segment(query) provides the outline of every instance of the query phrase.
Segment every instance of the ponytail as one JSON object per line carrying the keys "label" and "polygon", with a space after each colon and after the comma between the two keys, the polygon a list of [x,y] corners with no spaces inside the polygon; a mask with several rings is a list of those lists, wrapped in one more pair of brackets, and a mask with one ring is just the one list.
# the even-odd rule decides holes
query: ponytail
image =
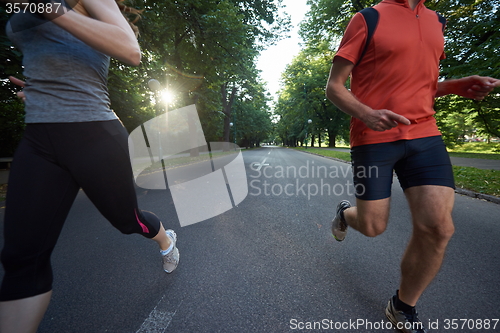
{"label": "ponytail", "polygon": [[141,17],[143,10],[139,10],[131,7],[129,7],[123,4],[124,0],[116,0],[116,2],[121,11],[126,19],[129,23],[137,38],[139,35],[139,30],[137,26],[135,24]]}

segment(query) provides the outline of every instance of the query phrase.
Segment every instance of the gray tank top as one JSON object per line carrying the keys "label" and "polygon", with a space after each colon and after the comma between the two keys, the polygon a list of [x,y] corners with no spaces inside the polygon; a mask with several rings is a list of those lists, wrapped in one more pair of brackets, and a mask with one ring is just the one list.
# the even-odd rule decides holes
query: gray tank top
{"label": "gray tank top", "polygon": [[7,35],[14,44],[23,54],[24,75],[26,79],[25,96],[26,123],[50,123],[104,121],[117,119],[116,115],[110,108],[110,102],[107,87],[107,78],[110,60],[108,56],[95,50],[52,22],[46,20],[39,15],[27,13],[13,14],[6,27]]}

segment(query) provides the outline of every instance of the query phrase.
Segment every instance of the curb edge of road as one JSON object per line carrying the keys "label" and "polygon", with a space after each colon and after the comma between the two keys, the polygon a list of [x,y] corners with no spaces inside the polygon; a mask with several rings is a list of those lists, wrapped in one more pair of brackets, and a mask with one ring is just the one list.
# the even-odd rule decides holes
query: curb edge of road
{"label": "curb edge of road", "polygon": [[[496,204],[500,204],[500,197],[498,197],[491,195],[484,194],[461,188],[455,188],[455,193],[462,195],[468,196],[474,198],[491,202]],[[351,164],[351,163],[341,159],[322,155],[311,152],[299,150],[295,150],[297,151],[306,153],[322,157],[340,162],[346,163],[347,164]]]}
{"label": "curb edge of road", "polygon": [[498,204],[500,204],[500,197],[498,197],[481,193],[476,192],[461,188],[457,188],[456,187],[455,192],[459,194],[464,195],[478,199],[483,200],[484,200]]}

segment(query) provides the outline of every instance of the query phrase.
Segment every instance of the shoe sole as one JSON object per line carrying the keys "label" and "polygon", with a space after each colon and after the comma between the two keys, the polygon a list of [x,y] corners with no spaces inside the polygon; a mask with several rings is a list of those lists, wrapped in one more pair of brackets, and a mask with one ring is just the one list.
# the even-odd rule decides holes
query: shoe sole
{"label": "shoe sole", "polygon": [[398,329],[397,327],[399,322],[395,318],[390,310],[393,307],[391,303],[391,300],[389,300],[388,305],[385,310],[385,314],[387,318],[392,324],[394,329],[399,332],[406,333],[411,333],[411,330],[404,329]]}
{"label": "shoe sole", "polygon": [[339,232],[343,234],[337,235],[336,235],[333,229],[333,226],[341,223],[335,223],[336,218],[337,219],[340,219],[340,214],[338,214],[339,207],[343,202],[347,202],[349,206],[347,207],[346,208],[346,209],[351,207],[351,205],[347,200],[343,200],[338,204],[337,208],[337,212],[335,217],[332,221],[332,235],[338,242],[344,241],[345,238],[347,233],[347,227],[346,230],[344,232],[340,231]]}
{"label": "shoe sole", "polygon": [[340,238],[336,238],[338,237],[334,235],[333,236],[336,241],[340,242],[344,241],[345,237],[341,239]]}
{"label": "shoe sole", "polygon": [[387,318],[392,324],[394,327],[395,329],[397,326],[397,322],[392,314],[389,309],[391,307],[390,300],[389,303],[385,310],[385,314]]}
{"label": "shoe sole", "polygon": [[[332,227],[332,235],[335,239],[335,240],[339,242],[344,241],[346,234],[346,232],[343,233],[343,235],[339,235],[337,236],[334,231]],[[335,220],[333,220],[332,223],[333,226]]]}

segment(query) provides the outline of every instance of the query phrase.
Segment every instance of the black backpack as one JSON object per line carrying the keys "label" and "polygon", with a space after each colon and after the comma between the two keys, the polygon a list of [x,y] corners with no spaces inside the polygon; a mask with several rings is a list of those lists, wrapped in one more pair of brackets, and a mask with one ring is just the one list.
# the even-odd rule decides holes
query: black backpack
{"label": "black backpack", "polygon": [[[379,14],[377,10],[371,6],[360,11],[364,18],[367,25],[368,30],[366,42],[364,48],[360,57],[356,65],[360,63],[364,56],[377,26],[379,18]],[[446,23],[446,19],[438,13],[436,13],[439,21],[442,25],[442,30],[444,33]]]}

